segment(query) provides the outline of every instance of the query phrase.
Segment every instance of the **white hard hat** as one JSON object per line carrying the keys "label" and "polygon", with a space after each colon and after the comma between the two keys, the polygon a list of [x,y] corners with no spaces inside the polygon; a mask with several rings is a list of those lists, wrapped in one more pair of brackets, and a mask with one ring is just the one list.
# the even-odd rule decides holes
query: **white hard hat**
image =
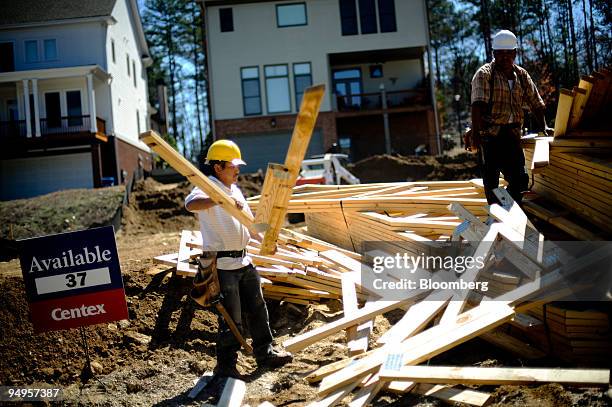
{"label": "white hard hat", "polygon": [[508,30],[502,30],[493,36],[493,41],[492,46],[493,50],[512,50],[517,48],[518,44],[516,36],[512,32]]}

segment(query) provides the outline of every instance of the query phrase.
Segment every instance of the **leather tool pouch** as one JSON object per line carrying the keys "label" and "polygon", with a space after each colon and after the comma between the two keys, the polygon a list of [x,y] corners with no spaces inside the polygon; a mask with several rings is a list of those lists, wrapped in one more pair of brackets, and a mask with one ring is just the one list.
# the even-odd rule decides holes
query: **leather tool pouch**
{"label": "leather tool pouch", "polygon": [[210,307],[221,300],[221,293],[217,270],[217,259],[216,252],[204,252],[202,256],[197,259],[198,265],[198,272],[193,281],[193,286],[190,295],[193,300],[204,307]]}

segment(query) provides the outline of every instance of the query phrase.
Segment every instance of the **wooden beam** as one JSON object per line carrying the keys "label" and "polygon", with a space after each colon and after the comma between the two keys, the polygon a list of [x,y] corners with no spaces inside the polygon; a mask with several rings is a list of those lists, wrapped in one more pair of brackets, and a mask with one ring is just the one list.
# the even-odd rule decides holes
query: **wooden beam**
{"label": "wooden beam", "polygon": [[413,392],[420,395],[434,397],[452,405],[456,403],[460,403],[480,407],[486,405],[489,401],[491,397],[490,393],[483,392],[470,389],[462,389],[450,386],[429,384],[425,383],[418,383],[414,388]]}
{"label": "wooden beam", "polygon": [[556,113],[554,133],[554,137],[564,136],[567,130],[568,124],[569,119],[574,97],[574,95],[572,91],[565,89],[560,89],[559,99]]}
{"label": "wooden beam", "polygon": [[269,201],[273,202],[268,223],[270,227],[265,233],[261,249],[261,254],[269,254],[273,253],[287,210],[293,187],[299,174],[302,162],[306,153],[319,112],[321,103],[325,92],[325,85],[317,85],[306,89],[303,95],[286,158],[284,167],[282,172],[268,173],[266,177],[273,175],[278,185],[276,194],[268,197],[263,195],[259,205],[269,205]]}
{"label": "wooden beam", "polygon": [[462,367],[450,366],[404,366],[399,371],[395,370],[383,369],[378,373],[382,380],[398,380],[436,384],[469,384],[482,385],[527,384],[547,382],[553,382],[568,385],[589,387],[590,386],[608,386],[610,379],[610,370],[602,369],[571,369],[537,368]]}
{"label": "wooden beam", "polygon": [[190,162],[182,156],[175,150],[153,130],[140,134],[140,139],[144,142],[177,171],[188,179],[193,184],[199,188],[209,196],[215,203],[219,205],[242,224],[248,228],[252,228],[254,218],[244,207],[241,211],[236,205],[235,200],[225,193],[222,189],[203,174]]}
{"label": "wooden beam", "polygon": [[327,393],[332,391],[378,370],[385,360],[389,353],[403,353],[403,363],[410,365],[421,363],[459,344],[469,340],[508,321],[514,313],[513,309],[505,302],[492,302],[482,304],[460,315],[453,324],[435,326],[407,340],[400,345],[386,346],[357,362],[324,378],[321,383],[319,393]]}
{"label": "wooden beam", "polygon": [[586,103],[587,103],[589,92],[585,89],[574,87],[573,90],[575,96],[572,105],[572,107],[568,124],[569,129],[577,128],[580,123]]}
{"label": "wooden beam", "polygon": [[534,173],[541,172],[543,168],[549,165],[549,151],[550,147],[548,139],[538,139],[535,144],[534,153],[530,168]]}
{"label": "wooden beam", "polygon": [[228,378],[224,387],[221,395],[217,404],[217,407],[241,407],[244,396],[246,392],[246,385],[244,381],[232,378]]}
{"label": "wooden beam", "polygon": [[267,170],[262,197],[258,206],[255,221],[261,231],[263,225],[268,225],[268,229],[265,232],[260,249],[260,254],[265,255],[269,255],[274,253],[276,249],[276,244],[279,234],[284,222],[287,209],[287,204],[290,198],[292,185],[295,181],[286,166],[278,164],[274,164],[270,163]]}

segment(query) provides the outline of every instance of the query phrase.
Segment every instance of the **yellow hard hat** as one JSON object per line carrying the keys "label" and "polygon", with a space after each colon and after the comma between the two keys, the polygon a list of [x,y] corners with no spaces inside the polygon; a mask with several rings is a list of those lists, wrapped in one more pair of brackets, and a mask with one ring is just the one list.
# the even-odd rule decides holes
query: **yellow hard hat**
{"label": "yellow hard hat", "polygon": [[241,153],[239,148],[234,142],[230,140],[223,139],[214,142],[209,148],[207,153],[206,160],[207,162],[214,161],[225,161],[230,162],[235,165],[247,165],[241,158]]}

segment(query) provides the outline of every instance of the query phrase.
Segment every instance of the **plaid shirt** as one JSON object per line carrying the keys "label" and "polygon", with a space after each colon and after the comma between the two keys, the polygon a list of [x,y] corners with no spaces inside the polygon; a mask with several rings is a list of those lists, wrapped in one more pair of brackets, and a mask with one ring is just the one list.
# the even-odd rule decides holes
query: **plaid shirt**
{"label": "plaid shirt", "polygon": [[523,108],[528,107],[532,112],[540,108],[544,108],[545,104],[539,94],[536,86],[526,70],[514,64],[514,84],[511,91],[507,78],[499,71],[494,69],[495,61],[481,66],[473,77],[471,95],[472,103],[479,102],[489,104],[491,77],[492,72],[494,73],[493,82],[493,100],[489,117],[487,111],[484,119],[485,123],[483,133],[490,135],[497,135],[500,125],[509,124],[517,124],[520,128],[524,117]]}

